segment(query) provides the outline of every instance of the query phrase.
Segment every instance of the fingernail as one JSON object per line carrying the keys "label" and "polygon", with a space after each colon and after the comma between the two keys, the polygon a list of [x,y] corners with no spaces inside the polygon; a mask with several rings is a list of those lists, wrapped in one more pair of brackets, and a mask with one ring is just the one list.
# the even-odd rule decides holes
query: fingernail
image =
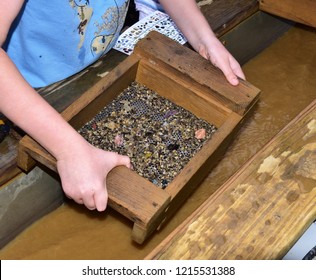
{"label": "fingernail", "polygon": [[234,85],[238,85],[239,81],[237,78],[233,78],[232,81],[233,86]]}

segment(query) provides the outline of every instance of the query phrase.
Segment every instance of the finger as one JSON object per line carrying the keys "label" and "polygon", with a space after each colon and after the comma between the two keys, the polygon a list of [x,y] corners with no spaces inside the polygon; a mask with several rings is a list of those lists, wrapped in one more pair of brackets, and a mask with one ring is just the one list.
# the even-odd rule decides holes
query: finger
{"label": "finger", "polygon": [[217,67],[222,71],[225,76],[227,80],[230,84],[235,86],[239,84],[239,81],[236,74],[234,73],[229,60],[225,60],[218,63]]}
{"label": "finger", "polygon": [[232,72],[224,73],[224,74],[226,78],[231,85],[236,86],[239,84],[239,81],[236,75],[231,71]]}
{"label": "finger", "polygon": [[234,73],[240,78],[244,80],[246,80],[245,76],[243,72],[240,67],[236,67],[238,68],[233,68]]}
{"label": "finger", "polygon": [[117,161],[117,165],[123,165],[127,167],[127,168],[131,168],[132,166],[130,160],[131,159],[127,156],[118,155]]}
{"label": "finger", "polygon": [[240,78],[244,80],[245,80],[245,76],[240,65],[236,60],[237,59],[231,58],[230,61],[231,67],[234,73]]}
{"label": "finger", "polygon": [[84,199],[80,198],[74,201],[79,204],[84,204],[83,200]]}
{"label": "finger", "polygon": [[103,187],[105,188],[102,188],[95,192],[94,196],[94,200],[96,208],[100,212],[105,210],[107,206],[108,196],[106,189],[106,186]]}
{"label": "finger", "polygon": [[95,210],[96,208],[94,197],[95,191],[93,188],[91,188],[88,193],[84,195],[83,200],[84,205],[90,210]]}
{"label": "finger", "polygon": [[68,199],[69,199],[74,201],[79,204],[83,204],[83,199],[81,198],[77,198],[70,195],[66,193],[65,194]]}

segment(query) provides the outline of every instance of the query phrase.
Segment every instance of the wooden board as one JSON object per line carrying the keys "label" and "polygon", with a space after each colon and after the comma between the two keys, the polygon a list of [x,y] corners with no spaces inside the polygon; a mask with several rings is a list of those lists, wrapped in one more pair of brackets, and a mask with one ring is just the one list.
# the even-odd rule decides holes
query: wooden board
{"label": "wooden board", "polygon": [[146,259],[281,259],[316,218],[316,100],[302,112],[278,134],[234,175],[215,193],[154,250],[148,255]]}
{"label": "wooden board", "polygon": [[[188,110],[196,116],[204,119],[218,128],[217,132],[204,145],[194,156],[169,185],[164,190],[159,188],[139,175],[125,167],[118,167],[109,173],[107,180],[109,195],[109,205],[134,222],[133,239],[140,244],[173,213],[198,185],[211,169],[220,159],[241,126],[243,120],[257,101],[260,91],[249,83],[241,80],[237,87],[231,86],[226,80],[222,72],[195,52],[156,32],[152,32],[137,44],[133,54],[126,59],[67,108],[62,115],[75,129],[79,129],[133,82],[135,81],[145,85],[165,98]],[[35,160],[56,171],[56,161],[52,156],[33,140],[27,136],[20,141],[18,163],[20,167],[26,170],[32,168]]]}
{"label": "wooden board", "polygon": [[301,1],[293,0],[281,0],[277,1],[273,0],[260,0],[260,4],[259,6],[260,10],[262,10],[278,16],[298,22],[309,26],[316,27],[316,1],[312,0],[299,0]]}
{"label": "wooden board", "polygon": [[215,1],[214,0],[210,1],[197,1],[200,8],[213,30],[218,37],[222,35],[243,21],[258,10],[259,6],[257,0],[219,0]]}
{"label": "wooden board", "polygon": [[[189,75],[196,87],[200,88],[204,92],[200,94],[207,98],[209,102],[217,102],[221,104],[240,115],[244,115],[257,101],[258,95],[258,90],[248,82],[242,81],[238,87],[230,86],[220,71],[212,65],[209,61],[204,59],[197,53],[188,48],[178,46],[172,42],[172,40],[168,38],[162,38],[160,33],[152,32],[150,36],[146,40],[142,40],[135,48],[134,53],[150,61],[154,58],[155,68],[162,64],[162,62],[170,66],[176,71],[185,75]],[[207,91],[207,95],[203,94]],[[171,52],[173,55],[169,56]]]}

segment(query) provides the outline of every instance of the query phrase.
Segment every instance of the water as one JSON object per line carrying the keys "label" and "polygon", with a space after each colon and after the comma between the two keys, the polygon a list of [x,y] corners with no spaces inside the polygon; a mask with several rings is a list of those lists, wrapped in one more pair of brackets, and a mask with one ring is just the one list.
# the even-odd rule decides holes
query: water
{"label": "water", "polygon": [[248,81],[262,90],[261,98],[249,120],[245,122],[238,135],[222,160],[181,208],[169,223],[160,231],[155,233],[148,242],[141,246],[131,242],[132,223],[114,211],[110,209],[103,213],[90,212],[81,206],[70,203],[64,205],[31,226],[0,251],[0,259],[142,259],[166,237],[174,229],[200,205],[252,156],[302,110],[316,98],[316,30],[294,27],[263,52],[243,66]]}

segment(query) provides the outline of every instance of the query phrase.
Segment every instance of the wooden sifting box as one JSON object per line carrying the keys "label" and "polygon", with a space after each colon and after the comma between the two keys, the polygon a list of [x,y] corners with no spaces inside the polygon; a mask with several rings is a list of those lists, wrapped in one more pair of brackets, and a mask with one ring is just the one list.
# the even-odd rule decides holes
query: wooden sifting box
{"label": "wooden sifting box", "polygon": [[[114,168],[108,175],[107,182],[110,206],[133,222],[132,239],[138,243],[142,243],[171,216],[199,184],[221,158],[238,131],[243,121],[258,100],[259,90],[246,81],[241,80],[237,87],[229,85],[222,73],[209,62],[192,50],[156,32],[151,32],[143,39],[138,42],[132,55],[128,57],[108,74],[86,92],[63,112],[62,116],[77,130],[90,120],[102,109],[134,81],[144,85],[153,90],[163,97],[188,110],[198,117],[203,119],[216,126],[218,130],[191,159],[169,185],[163,190],[135,172],[123,166]],[[56,160],[28,135],[19,142],[18,166],[24,170],[29,171],[38,162],[57,172]]]}

